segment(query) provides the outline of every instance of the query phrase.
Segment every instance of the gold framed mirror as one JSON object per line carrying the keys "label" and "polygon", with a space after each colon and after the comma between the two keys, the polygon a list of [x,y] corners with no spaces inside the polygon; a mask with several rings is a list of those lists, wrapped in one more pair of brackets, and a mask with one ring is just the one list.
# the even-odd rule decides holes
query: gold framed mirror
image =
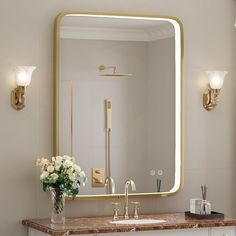
{"label": "gold framed mirror", "polygon": [[54,60],[55,96],[54,155],[60,155],[67,154],[75,157],[88,176],[87,188],[81,190],[80,199],[92,199],[119,198],[124,196],[124,184],[127,179],[133,179],[137,187],[137,193],[130,193],[131,197],[161,197],[170,196],[180,191],[183,185],[183,63],[183,26],[179,19],[175,17],[148,15],[70,11],[63,12],[56,18],[55,27],[55,56]]}

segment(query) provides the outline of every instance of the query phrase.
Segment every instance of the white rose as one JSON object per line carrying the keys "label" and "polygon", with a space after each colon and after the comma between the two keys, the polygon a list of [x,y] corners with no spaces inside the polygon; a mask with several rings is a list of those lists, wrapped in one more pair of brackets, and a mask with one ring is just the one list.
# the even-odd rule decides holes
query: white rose
{"label": "white rose", "polygon": [[60,156],[56,156],[55,161],[60,161],[61,162],[62,161],[62,157]]}
{"label": "white rose", "polygon": [[43,166],[49,163],[49,161],[47,159],[43,158],[41,160],[41,166]]}
{"label": "white rose", "polygon": [[39,159],[37,159],[36,164],[38,166],[43,166],[47,164],[48,164],[49,161],[47,159],[43,158]]}
{"label": "white rose", "polygon": [[56,159],[55,157],[54,157],[52,157],[52,161],[54,161],[55,163]]}
{"label": "white rose", "polygon": [[69,167],[73,166],[73,162],[69,160],[65,160],[63,164],[63,165],[65,168],[69,168]]}
{"label": "white rose", "polygon": [[54,173],[50,175],[51,178],[54,184],[56,182],[59,176],[57,175],[59,174]]}
{"label": "white rose", "polygon": [[79,175],[81,178],[85,178],[85,176],[86,176],[84,171],[81,171],[79,174]]}
{"label": "white rose", "polygon": [[51,173],[54,171],[54,167],[51,165],[50,164],[47,168],[47,170],[50,174]]}
{"label": "white rose", "polygon": [[68,160],[71,161],[73,159],[69,156],[68,155],[64,155],[63,158],[64,160]]}
{"label": "white rose", "polygon": [[40,176],[40,180],[42,180],[48,177],[49,175],[50,174],[46,171],[43,171],[41,175]]}
{"label": "white rose", "polygon": [[69,177],[70,181],[74,182],[76,179],[76,175],[73,173],[69,175]]}
{"label": "white rose", "polygon": [[62,163],[60,160],[56,160],[55,162],[55,166],[54,167],[56,171],[59,171],[60,167],[61,167]]}
{"label": "white rose", "polygon": [[74,163],[73,167],[76,172],[79,173],[81,170],[80,166],[79,166],[75,164]]}
{"label": "white rose", "polygon": [[55,165],[55,167],[54,167],[56,171],[59,171],[61,166],[62,165]]}
{"label": "white rose", "polygon": [[66,173],[69,175],[73,173],[74,172],[73,168],[68,168],[70,169],[67,169]]}

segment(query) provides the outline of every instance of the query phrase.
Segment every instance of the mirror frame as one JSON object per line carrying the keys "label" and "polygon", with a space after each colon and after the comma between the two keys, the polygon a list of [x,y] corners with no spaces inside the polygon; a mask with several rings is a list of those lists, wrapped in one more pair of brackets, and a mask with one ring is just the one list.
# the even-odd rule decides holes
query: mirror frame
{"label": "mirror frame", "polygon": [[[180,105],[180,142],[179,140],[180,145],[179,149],[180,157],[180,164],[179,175],[180,180],[178,185],[173,192],[147,193],[128,194],[131,197],[136,197],[140,198],[145,197],[165,197],[174,195],[181,191],[183,187],[184,183],[184,131],[183,126],[184,122],[183,107],[184,103],[183,94],[183,73],[184,39],[183,24],[177,17],[169,16],[152,15],[134,14],[117,13],[99,12],[93,12],[71,11],[63,11],[57,16],[55,21],[54,44],[54,128],[54,154],[55,156],[59,155],[60,133],[60,86],[61,50],[61,29],[60,29],[62,18],[67,15],[87,15],[102,16],[133,17],[161,19],[171,20],[178,24],[179,28],[180,40],[180,66],[179,70],[180,74]],[[124,198],[124,194],[120,194],[108,195],[104,194],[102,195],[77,195],[75,199],[90,199],[94,200],[103,199],[117,199]],[[73,198],[67,197],[70,201]],[[176,155],[175,157],[175,163],[176,161]]]}

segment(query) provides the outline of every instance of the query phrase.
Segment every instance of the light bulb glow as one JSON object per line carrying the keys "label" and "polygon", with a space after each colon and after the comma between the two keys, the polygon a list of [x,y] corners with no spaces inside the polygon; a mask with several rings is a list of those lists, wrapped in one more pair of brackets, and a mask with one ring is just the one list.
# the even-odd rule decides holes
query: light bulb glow
{"label": "light bulb glow", "polygon": [[35,66],[17,66],[15,70],[16,70],[16,82],[18,86],[24,86],[24,87],[29,85],[31,81],[32,74],[33,72],[36,68]]}
{"label": "light bulb glow", "polygon": [[224,79],[226,75],[229,72],[225,71],[209,71],[205,72],[207,73],[210,86],[213,89],[221,89],[223,87]]}

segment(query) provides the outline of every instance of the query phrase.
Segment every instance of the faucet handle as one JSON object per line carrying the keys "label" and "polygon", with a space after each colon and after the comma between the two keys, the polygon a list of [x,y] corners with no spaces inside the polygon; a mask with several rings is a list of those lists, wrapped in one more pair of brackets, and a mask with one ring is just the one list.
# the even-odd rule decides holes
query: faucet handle
{"label": "faucet handle", "polygon": [[118,220],[118,214],[119,208],[117,207],[121,204],[118,202],[112,202],[113,208],[113,214],[114,212],[113,216],[113,220]]}
{"label": "faucet handle", "polygon": [[138,219],[139,218],[138,213],[139,208],[140,204],[140,202],[132,202],[130,203],[134,205],[134,219]]}

